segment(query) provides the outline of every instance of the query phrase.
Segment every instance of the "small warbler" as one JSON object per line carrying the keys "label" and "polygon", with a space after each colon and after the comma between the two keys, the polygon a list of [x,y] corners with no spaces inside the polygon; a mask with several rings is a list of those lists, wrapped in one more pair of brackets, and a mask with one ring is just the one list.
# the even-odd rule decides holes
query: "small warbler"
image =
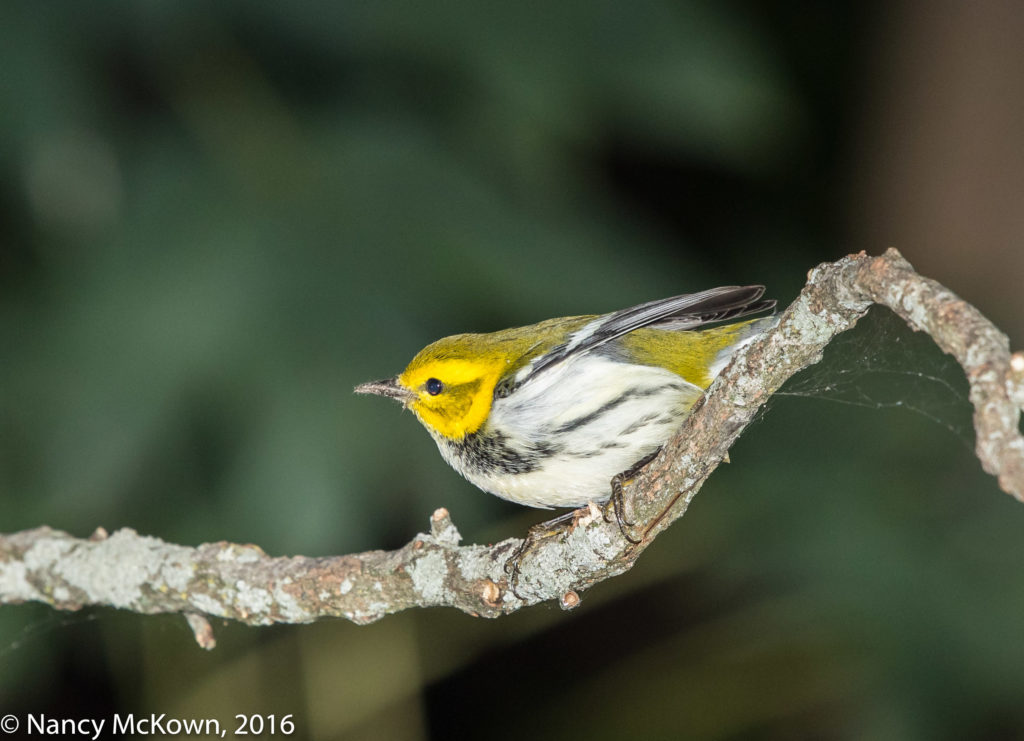
{"label": "small warbler", "polygon": [[482,334],[461,334],[440,339],[421,350],[398,377],[358,385],[354,391],[392,397],[412,411],[435,440],[444,459],[473,484],[494,495],[534,508],[571,507],[609,500],[612,480],[653,456],[670,437],[737,348],[756,337],[776,320],[772,316],[709,328],[704,326],[774,309],[775,301],[762,299],[763,286],[729,286],[653,301],[604,315],[554,318],[529,326]]}

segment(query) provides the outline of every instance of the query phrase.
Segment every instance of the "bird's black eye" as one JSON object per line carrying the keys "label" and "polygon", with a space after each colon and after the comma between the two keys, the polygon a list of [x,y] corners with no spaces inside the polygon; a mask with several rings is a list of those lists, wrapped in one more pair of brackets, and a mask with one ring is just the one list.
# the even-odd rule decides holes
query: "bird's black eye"
{"label": "bird's black eye", "polygon": [[425,388],[429,394],[435,396],[441,393],[443,389],[443,384],[438,378],[430,378],[426,381]]}

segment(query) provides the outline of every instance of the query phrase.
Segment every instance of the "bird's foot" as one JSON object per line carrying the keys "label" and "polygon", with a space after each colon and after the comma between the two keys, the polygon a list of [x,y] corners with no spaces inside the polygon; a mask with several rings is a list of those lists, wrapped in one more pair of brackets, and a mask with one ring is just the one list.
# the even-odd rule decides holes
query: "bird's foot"
{"label": "bird's foot", "polygon": [[556,537],[562,536],[570,532],[592,514],[590,503],[588,507],[568,512],[550,520],[542,522],[533,526],[529,529],[525,538],[505,562],[504,569],[509,578],[509,583],[513,593],[520,599],[524,598],[517,591],[523,559],[544,541]]}
{"label": "bird's foot", "polygon": [[660,453],[660,448],[634,464],[628,469],[614,476],[611,481],[611,496],[604,512],[604,518],[606,522],[610,522],[613,515],[623,537],[634,545],[639,544],[643,538],[634,538],[629,530],[637,524],[626,517],[623,487],[629,482],[650,462]]}

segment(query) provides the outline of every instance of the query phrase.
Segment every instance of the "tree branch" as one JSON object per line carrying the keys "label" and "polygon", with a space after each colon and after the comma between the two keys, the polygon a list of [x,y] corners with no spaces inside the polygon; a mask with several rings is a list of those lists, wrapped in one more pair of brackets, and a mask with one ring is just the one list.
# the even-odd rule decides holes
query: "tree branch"
{"label": "tree branch", "polygon": [[1017,425],[1024,402],[1024,354],[1010,355],[1007,338],[977,311],[938,283],[918,275],[894,249],[880,257],[852,256],[814,269],[798,299],[783,313],[777,326],[737,355],[659,455],[625,489],[626,506],[641,542],[633,545],[595,508],[582,512],[576,528],[541,541],[523,558],[517,588],[513,592],[504,565],[522,541],[513,538],[491,546],[459,546],[460,536],[444,508],[434,512],[429,530],[395,552],[375,551],[329,558],[269,557],[257,546],[217,542],[194,548],[171,544],[123,528],[109,536],[101,529],[85,540],[45,527],[0,536],[0,603],[38,601],[69,611],[88,605],[107,605],[146,614],[172,612],[184,613],[200,644],[209,649],[214,643],[207,617],[232,619],[250,624],[301,623],[332,615],[363,624],[411,607],[452,606],[474,615],[496,617],[542,601],[557,599],[567,610],[579,604],[579,591],[628,570],[657,535],[684,514],[688,504],[768,398],[798,371],[819,361],[831,338],[853,326],[872,304],[886,305],[917,331],[925,331],[962,365],[969,384],[979,460],[1005,491],[1024,501],[1024,443]]}

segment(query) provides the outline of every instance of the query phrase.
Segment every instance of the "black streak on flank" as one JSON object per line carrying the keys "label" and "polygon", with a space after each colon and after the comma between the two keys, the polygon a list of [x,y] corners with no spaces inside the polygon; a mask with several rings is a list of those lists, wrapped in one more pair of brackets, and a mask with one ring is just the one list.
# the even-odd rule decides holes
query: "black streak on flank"
{"label": "black streak on flank", "polygon": [[667,386],[662,386],[639,390],[635,389],[626,392],[606,403],[594,411],[565,423],[554,430],[552,434],[558,435],[573,431],[591,423],[617,407],[632,399],[648,397],[662,392]]}

